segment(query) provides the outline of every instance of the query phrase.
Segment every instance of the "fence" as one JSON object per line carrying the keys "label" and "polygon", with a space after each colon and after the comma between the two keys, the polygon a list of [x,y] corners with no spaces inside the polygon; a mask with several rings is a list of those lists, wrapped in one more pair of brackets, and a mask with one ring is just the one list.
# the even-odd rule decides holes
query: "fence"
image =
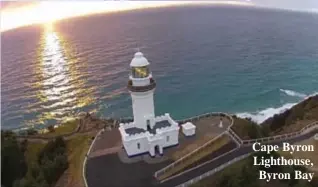
{"label": "fence", "polygon": [[[291,138],[295,138],[299,136],[310,132],[315,129],[318,129],[318,121],[316,121],[304,127],[304,128],[297,132],[281,135],[279,135],[271,137],[262,138],[250,140],[241,140],[235,132],[230,128],[228,128],[228,134],[239,144],[247,146],[258,141],[269,143],[271,141],[283,139],[285,140]],[[190,185],[208,176],[209,176],[235,162],[247,157],[251,153],[244,155],[243,155],[232,160],[206,173],[188,181],[182,185],[178,185],[181,187]],[[189,171],[193,169],[194,169],[211,162],[224,156],[233,151],[237,150],[237,148],[236,148],[214,159],[199,165],[194,168],[191,168]],[[183,174],[188,170],[177,175],[164,180],[162,181],[166,181],[170,179]],[[191,153],[194,154],[198,152],[197,148],[196,150]],[[169,167],[173,167],[175,163],[170,164],[172,165],[166,166]],[[155,174],[156,178],[162,173],[157,173],[156,177],[156,172]],[[188,158],[189,155],[184,156]],[[201,146],[205,148],[205,145]],[[213,140],[210,141],[214,141],[214,138]],[[165,169],[164,167],[162,170]]]}
{"label": "fence", "polygon": [[[227,131],[225,131],[207,142],[193,151],[187,154],[171,164],[155,172],[154,176],[157,178],[159,178],[164,175],[167,171],[172,169],[181,164],[182,164],[193,157],[194,157],[199,154],[208,146],[217,139],[227,133]],[[188,121],[192,121],[201,119],[206,117],[215,116],[222,116],[227,117],[230,119],[231,123],[229,127],[230,128],[233,124],[233,120],[231,116],[227,114],[223,113],[206,113],[208,114],[204,114],[190,118],[178,121],[180,123],[184,123]]]}
{"label": "fence", "polygon": [[207,177],[212,175],[217,172],[232,164],[248,157],[251,153],[249,153],[244,155],[243,155],[223,164],[221,166],[214,168],[214,169],[207,172],[188,181],[184,183],[177,186],[178,187],[186,187],[191,185]]}
{"label": "fence", "polygon": [[220,158],[225,156],[233,152],[238,150],[240,148],[238,147],[237,147],[233,149],[228,152],[227,152],[216,157],[211,160],[209,160],[196,166],[182,172],[172,176],[161,181],[160,182],[160,183],[164,183],[164,182],[172,179],[181,175],[183,175],[183,174],[191,171],[201,167],[214,161],[219,159]]}
{"label": "fence", "polygon": [[306,126],[299,131],[296,132],[279,135],[274,136],[270,137],[260,138],[256,139],[246,140],[242,141],[243,146],[248,146],[254,143],[259,142],[264,142],[268,143],[279,140],[285,140],[293,138],[295,138],[316,128],[318,128],[318,121],[316,121]]}
{"label": "fence", "polygon": [[181,124],[188,122],[191,122],[196,121],[203,118],[214,116],[220,116],[227,117],[233,122],[232,116],[229,115],[225,113],[219,112],[215,112],[211,113],[207,113],[199,115],[193,117],[180,120],[177,120],[178,123]]}
{"label": "fence", "polygon": [[[310,132],[315,129],[318,129],[318,121],[316,121],[306,126],[299,131],[298,132],[290,133],[282,135],[279,135],[271,137],[262,138],[250,140],[246,140],[242,141],[244,145],[249,145],[258,141],[270,143],[268,142],[281,139],[294,138],[295,138],[301,135],[303,135]],[[186,187],[191,185],[207,177],[212,175],[217,172],[232,164],[248,157],[248,156],[253,153],[250,153],[243,155],[232,160],[223,164],[220,166],[213,169],[184,183],[177,186],[178,187]],[[214,160],[220,158],[219,156],[218,158],[212,160]],[[235,134],[234,136],[237,134],[233,133]]]}
{"label": "fence", "polygon": [[228,129],[228,133],[236,143],[239,147],[240,146],[243,144],[243,140],[230,128]]}
{"label": "fence", "polygon": [[85,156],[83,163],[83,167],[82,165],[83,168],[82,175],[85,187],[88,187],[87,181],[85,176],[86,170],[86,166],[87,158],[89,155],[91,151],[91,150],[93,147],[96,140],[99,136],[104,130],[105,129],[101,129],[96,135],[92,143],[91,144],[87,153]]}

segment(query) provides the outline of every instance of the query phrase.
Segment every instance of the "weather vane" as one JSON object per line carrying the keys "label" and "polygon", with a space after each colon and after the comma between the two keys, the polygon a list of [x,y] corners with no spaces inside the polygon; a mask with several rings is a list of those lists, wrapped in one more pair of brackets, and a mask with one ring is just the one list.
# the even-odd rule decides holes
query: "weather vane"
{"label": "weather vane", "polygon": [[134,48],[136,52],[142,52],[140,50],[144,47],[137,46],[139,47]]}

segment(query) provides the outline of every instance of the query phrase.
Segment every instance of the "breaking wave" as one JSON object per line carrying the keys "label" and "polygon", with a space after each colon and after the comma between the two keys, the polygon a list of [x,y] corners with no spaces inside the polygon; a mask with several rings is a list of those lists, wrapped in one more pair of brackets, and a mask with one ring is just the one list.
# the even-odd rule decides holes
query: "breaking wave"
{"label": "breaking wave", "polygon": [[274,116],[276,114],[282,113],[297,104],[298,103],[287,103],[280,107],[276,108],[269,108],[262,110],[258,112],[250,113],[245,112],[243,113],[237,113],[236,115],[242,118],[251,118],[251,120],[259,124],[263,122],[270,117]]}
{"label": "breaking wave", "polygon": [[294,91],[290,90],[280,89],[281,92],[285,93],[285,94],[290,96],[303,98],[308,97],[306,96],[308,95],[304,94]]}
{"label": "breaking wave", "polygon": [[[269,107],[271,108],[266,108],[266,109],[255,112],[250,113],[248,112],[239,113],[235,114],[239,117],[244,118],[251,118],[251,120],[259,124],[263,122],[267,119],[275,115],[275,114],[279,114],[282,113],[291,108],[295,105],[301,102],[309,97],[316,95],[318,95],[318,91],[314,93],[309,95],[301,94],[303,95],[302,100],[297,103],[287,103],[279,107],[275,108]],[[298,93],[292,91],[287,93]],[[283,90],[286,91],[291,91],[289,90]],[[282,92],[282,89],[281,90]],[[299,96],[299,93],[298,94]]]}

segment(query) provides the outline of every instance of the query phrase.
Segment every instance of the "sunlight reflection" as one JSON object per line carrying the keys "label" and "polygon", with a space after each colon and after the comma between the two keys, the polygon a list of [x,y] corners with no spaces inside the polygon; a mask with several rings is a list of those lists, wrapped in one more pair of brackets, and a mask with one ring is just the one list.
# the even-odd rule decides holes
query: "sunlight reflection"
{"label": "sunlight reflection", "polygon": [[41,57],[37,68],[39,76],[39,82],[35,83],[34,85],[39,91],[37,95],[39,102],[28,107],[31,108],[35,108],[39,112],[38,119],[26,122],[30,125],[39,124],[48,125],[47,122],[56,120],[61,121],[67,120],[75,116],[76,109],[87,106],[93,102],[93,98],[91,95],[93,89],[84,89],[86,82],[80,79],[78,71],[74,66],[75,65],[74,60],[72,61],[68,55],[67,51],[59,35],[54,29],[52,23],[45,24],[45,30],[42,41],[42,46],[39,52]]}

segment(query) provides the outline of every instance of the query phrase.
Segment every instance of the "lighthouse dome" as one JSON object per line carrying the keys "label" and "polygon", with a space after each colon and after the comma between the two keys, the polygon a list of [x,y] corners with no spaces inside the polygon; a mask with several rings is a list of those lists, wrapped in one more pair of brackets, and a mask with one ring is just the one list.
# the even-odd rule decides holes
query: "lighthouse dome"
{"label": "lighthouse dome", "polygon": [[131,62],[130,65],[132,67],[141,67],[148,66],[149,64],[148,60],[144,57],[143,53],[139,52],[138,52],[136,53],[135,53],[134,57]]}

